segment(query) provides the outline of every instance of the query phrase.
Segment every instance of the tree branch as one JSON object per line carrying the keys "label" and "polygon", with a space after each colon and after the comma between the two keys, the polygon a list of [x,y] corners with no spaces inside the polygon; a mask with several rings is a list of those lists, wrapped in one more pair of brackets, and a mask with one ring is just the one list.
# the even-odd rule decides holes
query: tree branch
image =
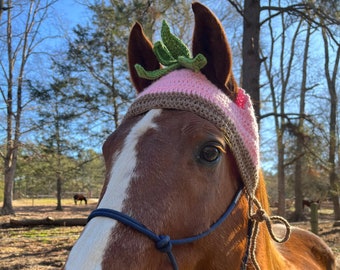
{"label": "tree branch", "polygon": [[[266,6],[262,6],[261,11],[267,10],[270,11],[277,11],[276,13],[272,14],[266,18],[261,22],[260,21],[260,26],[281,14],[286,13],[290,15],[295,16],[299,18],[303,18],[305,21],[311,25],[315,25],[318,27],[322,27],[326,29],[326,31],[332,40],[339,46],[340,44],[328,26],[333,25],[340,25],[340,20],[331,16],[321,7],[317,7],[311,3],[304,3],[302,4],[297,4],[284,7]],[[318,18],[321,19],[323,20],[318,20]]]}
{"label": "tree branch", "polygon": [[[244,12],[242,7],[237,1],[229,0],[228,1],[236,10],[243,18],[244,16]],[[245,17],[244,19],[246,19]]]}

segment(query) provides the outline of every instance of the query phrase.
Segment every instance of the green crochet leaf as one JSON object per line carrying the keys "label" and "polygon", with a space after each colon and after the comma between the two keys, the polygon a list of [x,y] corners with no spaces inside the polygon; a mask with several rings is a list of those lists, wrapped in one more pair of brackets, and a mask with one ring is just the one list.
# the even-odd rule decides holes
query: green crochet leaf
{"label": "green crochet leaf", "polygon": [[170,32],[170,28],[165,20],[163,20],[162,25],[161,32],[161,36],[164,43],[174,58],[176,59],[180,56],[189,57],[187,58],[191,57],[191,55],[190,51],[186,45],[177,37]]}
{"label": "green crochet leaf", "polygon": [[182,66],[189,69],[193,70],[196,72],[197,72],[203,68],[207,63],[207,60],[204,55],[198,53],[194,59],[181,56],[178,57],[178,63]]}
{"label": "green crochet leaf", "polygon": [[170,72],[179,68],[179,64],[177,63],[167,67],[152,71],[146,71],[141,65],[137,64],[136,63],[135,68],[139,77],[142,78],[150,80],[155,80],[169,73]]}
{"label": "green crochet leaf", "polygon": [[160,63],[164,66],[168,66],[173,64],[177,62],[175,58],[173,57],[168,49],[162,41],[159,41],[154,44],[154,46],[153,51],[157,58]]}
{"label": "green crochet leaf", "polygon": [[199,54],[192,58],[190,51],[186,45],[177,37],[171,33],[168,25],[164,20],[162,24],[161,35],[162,41],[159,41],[154,44],[153,51],[158,60],[163,67],[163,68],[157,70],[151,71],[147,71],[140,65],[136,63],[135,68],[139,77],[150,80],[155,80],[165,75],[174,70],[181,68],[185,68],[190,69],[197,72],[204,67],[208,63],[204,55]]}

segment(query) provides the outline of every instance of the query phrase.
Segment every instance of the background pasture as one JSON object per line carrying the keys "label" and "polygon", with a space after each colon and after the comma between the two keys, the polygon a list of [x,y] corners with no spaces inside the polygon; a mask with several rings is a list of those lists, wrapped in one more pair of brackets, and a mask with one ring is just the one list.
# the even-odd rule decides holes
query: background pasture
{"label": "background pasture", "polygon": [[[86,218],[91,211],[96,207],[97,199],[89,199],[88,205],[75,205],[72,199],[62,199],[63,211],[56,211],[56,199],[50,198],[35,198],[34,200],[30,199],[25,199],[15,200],[14,204],[16,211],[16,216],[0,216],[0,270],[30,269],[37,270],[60,269],[65,261],[68,253],[80,234],[83,228],[82,226],[74,226],[70,227],[62,226],[45,226],[23,227],[10,228],[8,226],[11,219],[21,220],[26,219],[42,219],[47,217],[51,217],[55,219],[70,218]],[[333,250],[337,256],[337,269],[340,269],[340,227],[334,227],[332,217],[332,207],[331,203],[324,202],[319,211],[320,220],[319,225],[319,234],[328,244]],[[310,223],[308,221],[291,224],[303,228],[310,229]],[[308,209],[305,214],[308,216]]]}

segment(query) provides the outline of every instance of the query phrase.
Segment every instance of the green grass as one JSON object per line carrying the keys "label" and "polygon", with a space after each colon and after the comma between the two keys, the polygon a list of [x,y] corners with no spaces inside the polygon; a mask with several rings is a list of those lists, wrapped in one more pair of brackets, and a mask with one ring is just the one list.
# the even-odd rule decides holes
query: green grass
{"label": "green grass", "polygon": [[319,214],[331,215],[335,212],[334,211],[333,209],[326,209],[322,208],[319,210]]}
{"label": "green grass", "polygon": [[[56,206],[57,204],[57,199],[55,198],[27,198],[23,199],[13,200],[13,205],[16,206]],[[74,203],[73,199],[62,199],[61,203],[63,204],[61,205],[73,205]]]}

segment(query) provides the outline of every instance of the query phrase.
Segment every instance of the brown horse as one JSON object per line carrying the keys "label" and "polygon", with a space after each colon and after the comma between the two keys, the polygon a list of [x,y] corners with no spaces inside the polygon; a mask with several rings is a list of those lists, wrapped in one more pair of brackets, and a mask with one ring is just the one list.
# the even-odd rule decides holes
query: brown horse
{"label": "brown horse", "polygon": [[[289,227],[283,218],[269,216],[270,212],[266,188],[257,163],[258,147],[257,135],[250,132],[257,129],[255,117],[250,117],[251,123],[247,122],[243,114],[246,109],[247,98],[237,86],[232,74],[231,52],[221,25],[212,12],[199,3],[194,3],[195,25],[193,44],[193,55],[203,54],[206,59],[204,68],[193,60],[179,59],[182,69],[173,71],[168,68],[169,73],[152,83],[151,77],[158,72],[143,76],[134,69],[135,64],[140,64],[148,71],[160,68],[159,61],[138,23],[132,28],[129,43],[129,61],[132,80],[139,94],[122,123],[103,145],[103,153],[107,170],[106,179],[97,209],[93,211],[83,232],[70,253],[64,269],[146,269],[150,270],[169,269],[271,269],[335,269],[334,254],[320,238],[304,230]],[[170,59],[166,49],[162,50],[161,60],[172,65],[178,64]],[[206,99],[202,99],[206,89],[217,90]],[[170,48],[176,41],[171,36],[166,42]],[[282,221],[284,225],[272,224],[272,220]],[[160,89],[171,92],[159,94]],[[201,91],[198,99],[194,91]],[[221,99],[225,105],[216,105]],[[169,50],[173,56],[177,50]],[[190,72],[187,67],[195,69]],[[163,56],[170,61],[164,61]]]}
{"label": "brown horse", "polygon": [[306,205],[308,208],[312,208],[311,207],[313,203],[317,204],[318,208],[320,207],[320,199],[318,200],[313,200],[303,199],[302,203],[303,209],[304,211]]}
{"label": "brown horse", "polygon": [[77,201],[80,201],[80,205],[81,204],[83,200],[87,206],[87,201],[86,197],[82,194],[76,194],[73,196],[75,205],[77,205]]}

